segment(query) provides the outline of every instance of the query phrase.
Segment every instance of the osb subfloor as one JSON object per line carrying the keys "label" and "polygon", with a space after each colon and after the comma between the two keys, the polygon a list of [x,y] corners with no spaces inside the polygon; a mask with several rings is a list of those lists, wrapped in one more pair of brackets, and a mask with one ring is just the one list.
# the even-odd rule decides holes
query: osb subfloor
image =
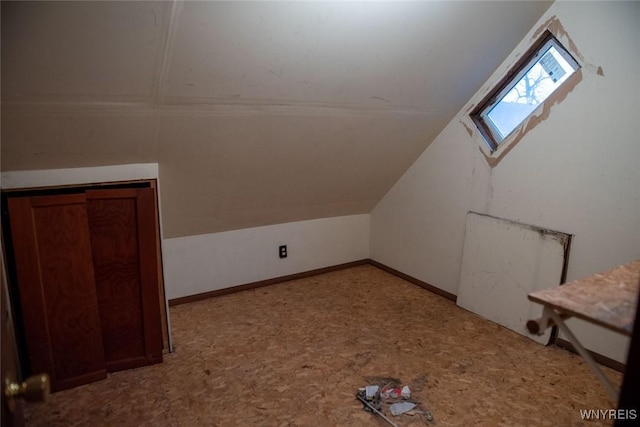
{"label": "osb subfloor", "polygon": [[[394,377],[409,385],[415,398],[434,414],[434,422],[427,425],[421,416],[392,417],[399,426],[597,426],[601,422],[581,421],[579,409],[612,409],[615,405],[580,358],[563,350],[542,346],[457,307],[453,303],[371,266],[363,266],[175,307],[170,312],[176,352],[166,356],[163,364],[111,374],[105,380],[54,394],[46,405],[30,405],[26,413],[27,425],[200,426],[383,426],[388,424],[364,410],[354,396],[357,389],[377,377]],[[622,375],[606,368],[607,375],[619,386]]]}

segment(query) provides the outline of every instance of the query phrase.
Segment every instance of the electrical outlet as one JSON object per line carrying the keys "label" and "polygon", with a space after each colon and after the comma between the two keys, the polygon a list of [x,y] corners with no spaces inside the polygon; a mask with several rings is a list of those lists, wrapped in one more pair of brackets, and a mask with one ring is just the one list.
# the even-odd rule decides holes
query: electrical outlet
{"label": "electrical outlet", "polygon": [[279,246],[279,257],[282,258],[286,258],[287,256],[287,247],[286,245],[283,245]]}

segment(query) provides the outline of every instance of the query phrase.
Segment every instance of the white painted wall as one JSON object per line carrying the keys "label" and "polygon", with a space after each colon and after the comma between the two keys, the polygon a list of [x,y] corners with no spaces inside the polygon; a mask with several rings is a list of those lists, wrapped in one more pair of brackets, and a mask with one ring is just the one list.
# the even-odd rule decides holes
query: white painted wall
{"label": "white painted wall", "polygon": [[[370,223],[368,214],[310,220],[201,235],[166,239],[164,244],[165,282],[167,297],[171,299],[311,270],[369,258],[369,237]],[[285,244],[288,248],[288,258],[280,259],[278,255],[278,247]]]}
{"label": "white painted wall", "polygon": [[[584,277],[640,257],[640,145],[638,141],[640,130],[637,108],[640,103],[640,88],[637,77],[640,61],[637,42],[640,38],[640,4],[635,2],[556,2],[488,81],[446,127],[436,139],[372,211],[371,258],[452,293],[457,294],[463,248],[466,212],[470,210],[556,230],[575,235],[569,260],[568,281]],[[527,133],[495,168],[490,167],[479,149],[480,137],[475,130],[470,135],[462,122],[469,123],[465,112],[479,101],[529,46],[537,28],[555,14],[582,56],[583,79],[567,97],[553,108],[549,117]],[[620,361],[626,360],[628,339],[588,324],[571,321],[572,327],[583,344],[591,350]],[[604,75],[597,74],[600,65]]]}

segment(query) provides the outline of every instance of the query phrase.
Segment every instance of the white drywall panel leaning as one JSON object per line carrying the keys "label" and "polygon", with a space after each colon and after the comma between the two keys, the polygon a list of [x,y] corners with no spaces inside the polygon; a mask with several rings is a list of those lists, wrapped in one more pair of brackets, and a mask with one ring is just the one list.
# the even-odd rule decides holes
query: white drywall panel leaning
{"label": "white drywall panel leaning", "polygon": [[530,302],[527,297],[530,292],[559,285],[562,279],[566,249],[570,239],[569,235],[490,216],[469,212],[467,216],[461,275],[457,305],[543,344],[549,341],[550,329],[541,336],[530,335],[526,328],[527,320],[539,317],[541,313],[541,307],[537,304]]}

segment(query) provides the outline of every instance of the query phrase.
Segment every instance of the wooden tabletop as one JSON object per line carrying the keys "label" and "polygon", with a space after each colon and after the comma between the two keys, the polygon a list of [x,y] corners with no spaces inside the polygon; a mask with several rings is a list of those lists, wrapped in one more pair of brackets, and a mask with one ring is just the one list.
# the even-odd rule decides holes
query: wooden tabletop
{"label": "wooden tabletop", "polygon": [[630,263],[619,266],[611,270],[548,289],[533,292],[528,295],[529,300],[554,308],[560,313],[565,313],[630,336],[632,332],[640,285],[640,259]]}

